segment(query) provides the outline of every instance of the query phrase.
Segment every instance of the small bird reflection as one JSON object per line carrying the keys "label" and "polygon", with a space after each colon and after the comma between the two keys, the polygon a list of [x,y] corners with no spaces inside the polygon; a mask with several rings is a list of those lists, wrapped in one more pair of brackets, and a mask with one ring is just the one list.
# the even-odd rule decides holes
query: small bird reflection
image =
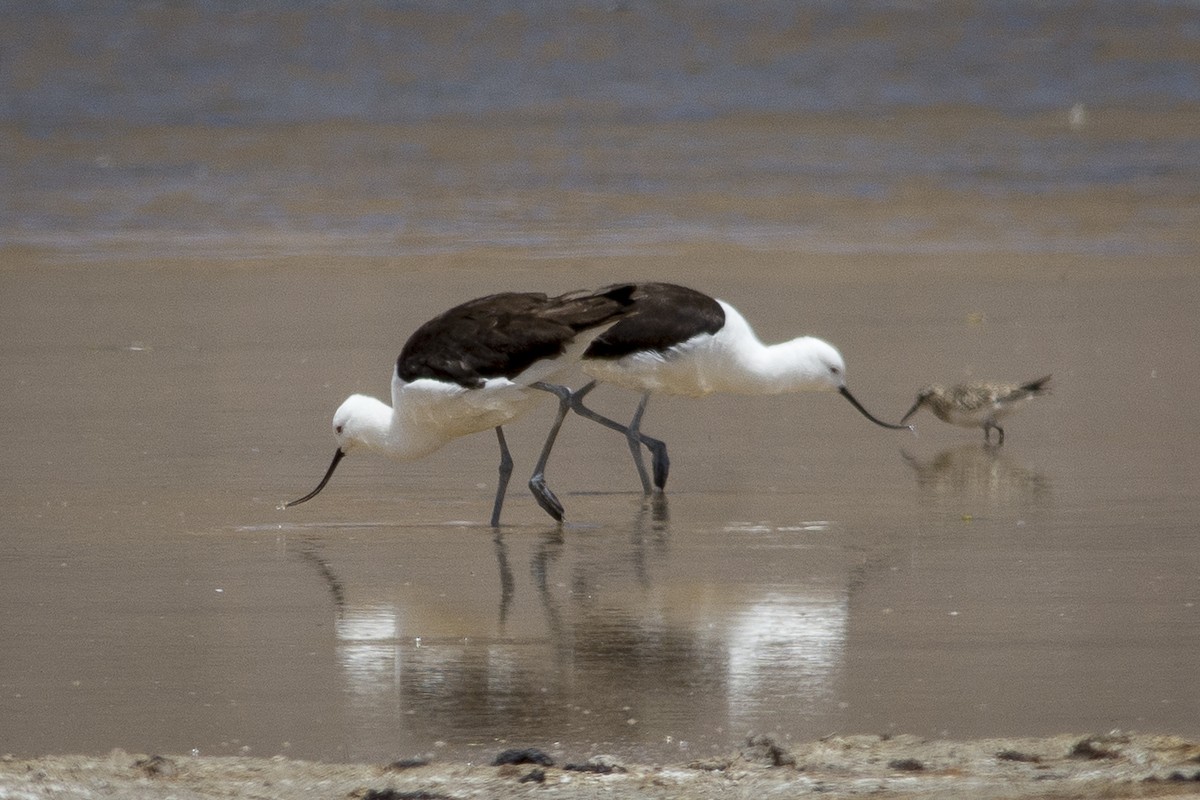
{"label": "small bird reflection", "polygon": [[946,449],[927,459],[920,459],[901,449],[901,456],[914,472],[921,505],[934,505],[945,500],[960,503],[964,500],[979,501],[994,505],[1027,504],[1046,505],[1052,497],[1050,482],[1043,474],[1017,464],[996,445],[969,444]]}

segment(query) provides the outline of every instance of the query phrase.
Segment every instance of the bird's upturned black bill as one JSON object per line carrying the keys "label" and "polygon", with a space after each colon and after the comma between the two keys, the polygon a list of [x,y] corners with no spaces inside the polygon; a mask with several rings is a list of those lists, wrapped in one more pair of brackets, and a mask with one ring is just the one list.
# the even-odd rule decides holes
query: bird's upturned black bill
{"label": "bird's upturned black bill", "polygon": [[298,499],[285,504],[283,508],[289,508],[307,501],[311,499],[321,492],[328,482],[333,474],[338,464],[345,454],[343,450],[339,448],[335,453],[326,473],[320,482],[314,490],[308,494]]}
{"label": "bird's upturned black bill", "polygon": [[923,403],[923,399],[919,397],[914,404],[901,419],[899,423],[903,424],[919,410]]}
{"label": "bird's upturned black bill", "polygon": [[911,426],[900,424],[890,424],[882,421],[872,415],[865,408],[850,392],[847,388],[843,386],[838,390],[859,412],[872,422],[882,427],[897,430],[914,430]]}

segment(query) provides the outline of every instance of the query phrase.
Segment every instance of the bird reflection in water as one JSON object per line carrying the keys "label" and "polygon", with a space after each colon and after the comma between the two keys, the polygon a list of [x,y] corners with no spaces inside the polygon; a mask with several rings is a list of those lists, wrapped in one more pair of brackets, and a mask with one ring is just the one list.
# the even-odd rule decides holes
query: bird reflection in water
{"label": "bird reflection in water", "polygon": [[[294,551],[325,588],[336,610],[334,658],[342,680],[352,750],[370,752],[382,741],[474,741],[496,730],[511,740],[540,741],[551,735],[570,741],[626,742],[635,747],[662,737],[651,729],[715,743],[761,718],[764,697],[801,706],[828,696],[842,668],[848,595],[847,586],[740,582],[717,573],[692,579],[687,563],[677,563],[666,497],[660,493],[641,501],[626,527],[488,532],[488,541],[467,530],[459,541],[466,546],[452,574],[429,576],[425,558],[381,571],[377,559],[355,547],[343,567],[321,550],[334,542],[308,541]],[[491,601],[499,615],[488,620]],[[495,558],[494,574],[485,565]]]}
{"label": "bird reflection in water", "polygon": [[972,443],[946,449],[927,459],[920,459],[902,449],[901,456],[913,470],[921,506],[932,506],[951,501],[958,508],[966,500],[997,507],[1030,505],[1047,506],[1052,498],[1050,482],[1041,472],[1029,469],[1015,462],[1005,451],[993,446]]}
{"label": "bird reflection in water", "polygon": [[344,610],[346,603],[346,593],[345,588],[325,557],[321,552],[321,543],[310,537],[302,540],[293,548],[289,548],[302,560],[311,565],[322,580],[330,594],[334,605],[339,614]]}

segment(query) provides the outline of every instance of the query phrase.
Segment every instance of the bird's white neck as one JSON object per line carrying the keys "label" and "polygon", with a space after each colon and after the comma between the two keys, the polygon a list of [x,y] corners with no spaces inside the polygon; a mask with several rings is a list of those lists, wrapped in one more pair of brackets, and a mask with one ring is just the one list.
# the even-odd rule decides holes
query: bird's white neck
{"label": "bird's white neck", "polygon": [[796,391],[834,389],[838,385],[831,380],[827,361],[830,352],[840,359],[833,348],[822,340],[807,336],[771,345],[763,344],[742,316],[726,305],[727,319],[725,329],[727,351],[722,385],[716,389],[743,394],[770,395]]}
{"label": "bird's white neck", "polygon": [[833,388],[830,384],[827,367],[813,354],[813,340],[810,336],[763,347],[766,355],[758,373],[766,394],[806,390],[816,390]]}
{"label": "bird's white neck", "polygon": [[418,425],[416,420],[375,398],[363,395],[353,395],[342,404],[334,418],[335,434],[340,423],[342,430],[337,435],[342,448],[347,451],[356,447],[365,447],[395,459],[404,461],[418,459],[438,449],[449,440],[436,427]]}

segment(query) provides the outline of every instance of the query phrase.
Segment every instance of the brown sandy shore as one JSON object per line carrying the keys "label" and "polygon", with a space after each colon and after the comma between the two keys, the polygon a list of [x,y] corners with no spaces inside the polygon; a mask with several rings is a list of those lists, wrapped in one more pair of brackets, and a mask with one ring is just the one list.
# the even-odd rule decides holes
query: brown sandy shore
{"label": "brown sandy shore", "polygon": [[1066,735],[1040,739],[987,739],[961,742],[925,740],[909,736],[836,736],[787,748],[768,737],[754,737],[729,757],[668,766],[621,764],[603,755],[572,764],[538,750],[506,751],[497,758],[517,763],[478,765],[412,759],[384,765],[318,763],[275,758],[138,755],[117,750],[104,757],[45,756],[28,760],[7,756],[0,760],[0,798],[230,798],[371,798],[378,800],[457,798],[596,797],[682,798],[841,797],[948,798],[1081,798],[1200,797],[1200,744],[1173,736],[1111,734],[1099,736]]}

